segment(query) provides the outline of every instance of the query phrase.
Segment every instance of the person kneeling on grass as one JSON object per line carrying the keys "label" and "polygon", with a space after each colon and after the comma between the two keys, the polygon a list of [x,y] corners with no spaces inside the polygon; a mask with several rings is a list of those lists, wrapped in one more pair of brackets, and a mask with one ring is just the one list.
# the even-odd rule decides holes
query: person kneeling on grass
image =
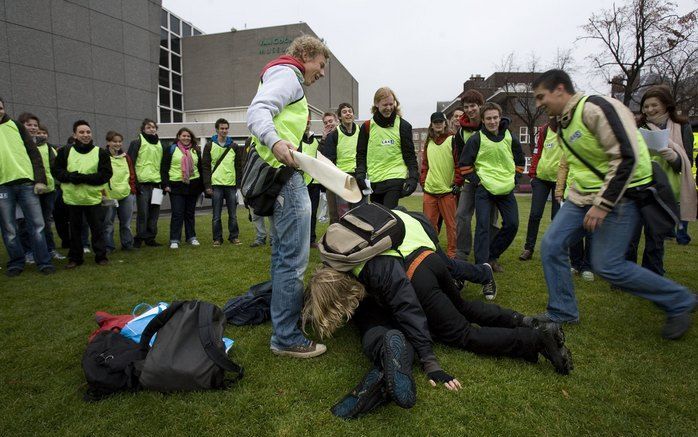
{"label": "person kneeling on grass", "polygon": [[402,408],[411,408],[416,401],[416,390],[411,368],[415,351],[433,387],[442,382],[450,391],[462,388],[459,381],[441,369],[432,349],[432,335],[436,341],[476,353],[497,356],[509,356],[537,363],[539,352],[554,364],[557,373],[568,374],[573,368],[571,353],[564,345],[564,333],[559,325],[552,323],[537,323],[517,312],[484,302],[462,300],[454,280],[464,280],[463,261],[449,261],[430,237],[436,233],[428,223],[400,211],[394,211],[405,223],[405,237],[398,250],[405,260],[385,252],[369,260],[349,273],[340,272],[324,264],[313,275],[307,288],[302,316],[303,327],[309,322],[321,337],[328,337],[347,320],[352,319],[361,333],[364,352],[375,365],[355,388],[332,408],[333,415],[344,418],[353,418],[393,399]]}

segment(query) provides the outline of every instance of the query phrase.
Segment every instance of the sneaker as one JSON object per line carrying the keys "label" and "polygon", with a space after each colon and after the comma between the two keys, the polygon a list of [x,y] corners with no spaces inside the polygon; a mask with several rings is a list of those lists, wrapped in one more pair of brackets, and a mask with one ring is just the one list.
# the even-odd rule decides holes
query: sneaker
{"label": "sneaker", "polygon": [[414,406],[416,402],[416,386],[412,374],[412,362],[408,359],[408,355],[406,341],[404,336],[399,330],[390,330],[383,336],[383,348],[382,361],[385,383],[389,396],[402,408],[410,408]]}
{"label": "sneaker", "polygon": [[493,272],[498,273],[500,273],[504,272],[504,271],[503,267],[499,264],[497,260],[491,260],[486,264],[489,264],[493,271]]}
{"label": "sneaker", "polygon": [[524,249],[520,255],[519,258],[519,260],[524,261],[531,260],[532,258],[533,252],[532,250]]}
{"label": "sneaker", "polygon": [[332,414],[339,418],[348,419],[356,418],[363,414],[367,413],[379,406],[388,402],[388,397],[384,382],[383,374],[376,366],[366,374],[355,388],[331,408]]}
{"label": "sneaker", "polygon": [[213,243],[213,247],[220,247],[222,245],[222,241],[218,240],[214,240]]}
{"label": "sneaker", "polygon": [[487,300],[494,300],[496,296],[497,292],[497,288],[496,283],[494,277],[494,271],[492,267],[489,263],[482,264],[489,267],[492,272],[492,278],[488,283],[483,284],[482,288],[482,292],[484,296]]}
{"label": "sneaker", "polygon": [[59,260],[63,260],[67,258],[55,250],[50,253],[53,259]]}
{"label": "sneaker", "polygon": [[572,267],[570,269],[571,274],[574,275],[578,275],[580,272],[576,268]]}
{"label": "sneaker", "polygon": [[241,241],[237,238],[233,238],[235,239],[230,240],[231,244],[236,245],[241,245]]}
{"label": "sneaker", "polygon": [[90,254],[91,252],[90,248],[88,247],[84,247],[83,249],[83,253],[86,254]]}
{"label": "sneaker", "polygon": [[579,324],[579,318],[575,319],[563,321],[559,321],[551,319],[549,315],[546,312],[531,316],[529,316],[533,319],[539,324],[552,323],[561,324],[565,323],[570,324]]}
{"label": "sneaker", "polygon": [[16,277],[20,275],[21,274],[23,270],[22,269],[18,269],[14,268],[12,269],[8,269],[5,273],[6,276],[9,277]]}
{"label": "sneaker", "polygon": [[541,346],[540,353],[554,365],[556,372],[567,376],[573,368],[572,355],[568,348],[564,344],[565,340],[564,333],[561,326],[556,323],[545,323],[536,328],[541,333]]}
{"label": "sneaker", "polygon": [[273,353],[278,356],[285,356],[297,358],[310,358],[318,356],[326,352],[327,348],[324,344],[319,344],[311,341],[306,345],[298,345],[283,349],[272,346],[270,348]]}
{"label": "sneaker", "polygon": [[191,244],[193,246],[200,246],[200,243],[197,238],[193,238],[189,240],[189,244]]}
{"label": "sneaker", "polygon": [[690,328],[692,324],[692,313],[695,312],[698,305],[698,296],[694,295],[695,299],[694,304],[692,308],[678,315],[668,317],[662,330],[662,338],[669,340],[675,340],[681,338]]}
{"label": "sneaker", "polygon": [[40,269],[40,273],[44,274],[45,275],[50,275],[55,273],[56,272],[56,268],[54,266],[50,265]]}
{"label": "sneaker", "polygon": [[179,249],[179,243],[177,242],[171,242],[169,248],[172,249]]}
{"label": "sneaker", "polygon": [[589,282],[593,282],[594,280],[594,273],[588,270],[584,270],[586,271],[581,272],[581,278],[585,281]]}
{"label": "sneaker", "polygon": [[35,260],[33,255],[32,253],[29,253],[25,254],[25,263],[28,264],[35,264]]}
{"label": "sneaker", "polygon": [[257,240],[255,241],[248,246],[252,248],[263,246],[265,246],[266,242],[263,240]]}

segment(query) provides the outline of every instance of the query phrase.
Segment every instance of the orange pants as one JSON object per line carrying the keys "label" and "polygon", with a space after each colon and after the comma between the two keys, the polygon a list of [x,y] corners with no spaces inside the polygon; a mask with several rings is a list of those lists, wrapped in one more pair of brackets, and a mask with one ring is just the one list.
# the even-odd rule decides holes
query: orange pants
{"label": "orange pants", "polygon": [[455,218],[457,205],[456,200],[456,196],[450,193],[439,196],[424,193],[423,198],[423,211],[425,215],[430,221],[436,230],[439,231],[438,223],[441,216],[446,226],[447,234],[447,255],[452,258],[456,256],[456,223]]}

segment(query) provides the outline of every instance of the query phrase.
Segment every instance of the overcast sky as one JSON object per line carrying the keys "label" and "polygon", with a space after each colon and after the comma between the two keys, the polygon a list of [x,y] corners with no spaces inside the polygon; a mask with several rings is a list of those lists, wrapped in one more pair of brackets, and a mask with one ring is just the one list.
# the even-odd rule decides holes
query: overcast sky
{"label": "overcast sky", "polygon": [[[463,83],[473,74],[487,76],[496,70],[506,55],[513,52],[523,70],[532,53],[539,57],[543,68],[553,63],[558,49],[572,49],[574,58],[573,78],[578,87],[588,92],[609,93],[609,88],[588,69],[585,56],[600,47],[588,42],[577,42],[576,38],[582,35],[581,27],[592,13],[611,6],[611,0],[562,1],[558,0],[517,1],[513,0],[485,1],[459,0],[434,1],[326,0],[242,0],[163,0],[164,7],[207,33],[225,32],[232,28],[246,29],[305,22],[326,41],[330,49],[359,83],[359,116],[364,119],[368,117],[375,89],[385,85],[392,87],[401,103],[403,115],[415,127],[425,127],[437,101],[451,100],[461,92]],[[679,11],[686,11],[696,7],[696,0],[678,0]]]}

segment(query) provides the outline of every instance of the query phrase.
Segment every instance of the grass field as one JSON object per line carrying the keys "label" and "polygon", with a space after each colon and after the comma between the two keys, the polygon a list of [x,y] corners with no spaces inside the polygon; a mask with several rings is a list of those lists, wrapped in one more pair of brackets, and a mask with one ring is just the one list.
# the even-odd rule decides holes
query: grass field
{"label": "grass field", "polygon": [[[177,299],[204,299],[222,306],[230,296],[241,294],[252,284],[268,279],[270,248],[248,248],[254,233],[243,209],[238,210],[243,246],[211,247],[210,214],[197,216],[197,230],[202,246],[170,250],[166,246],[112,254],[110,267],[99,267],[88,257],[85,265],[72,271],[63,271],[61,261],[58,273],[44,278],[31,265],[17,278],[0,277],[0,326],[1,346],[0,427],[1,436],[68,435],[72,436],[221,435],[391,435],[664,435],[681,436],[698,435],[698,328],[694,327],[681,341],[669,342],[659,338],[664,315],[648,302],[609,289],[608,284],[598,279],[591,283],[574,279],[581,311],[581,324],[566,329],[568,344],[574,355],[575,369],[568,377],[559,376],[544,358],[536,365],[505,358],[482,357],[438,345],[434,347],[443,367],[461,381],[465,388],[457,393],[430,387],[425,376],[415,367],[418,395],[417,405],[407,412],[392,404],[358,420],[345,422],[332,416],[329,409],[371,365],[361,352],[359,337],[352,327],[343,328],[327,342],[328,354],[307,361],[276,357],[269,352],[270,324],[254,327],[228,327],[226,335],[237,340],[231,357],[246,368],[246,377],[231,390],[167,395],[146,392],[119,395],[95,404],[83,403],[84,379],[79,363],[89,334],[96,326],[92,317],[96,310],[127,314],[139,302],[171,301]],[[516,240],[501,260],[506,271],[497,276],[499,288],[497,303],[529,314],[544,310],[547,293],[538,254],[526,264],[517,260],[523,244],[530,203],[528,197],[518,197],[522,222]],[[691,225],[694,242],[686,247],[666,242],[667,277],[697,288],[698,226]],[[467,286],[464,297],[481,300],[480,286]],[[160,243],[168,237],[169,217],[160,221]],[[403,202],[410,209],[421,210],[421,196]],[[0,261],[4,271],[7,255],[2,247]],[[311,266],[318,262],[317,251],[312,250]],[[541,235],[550,220],[546,209]]]}

